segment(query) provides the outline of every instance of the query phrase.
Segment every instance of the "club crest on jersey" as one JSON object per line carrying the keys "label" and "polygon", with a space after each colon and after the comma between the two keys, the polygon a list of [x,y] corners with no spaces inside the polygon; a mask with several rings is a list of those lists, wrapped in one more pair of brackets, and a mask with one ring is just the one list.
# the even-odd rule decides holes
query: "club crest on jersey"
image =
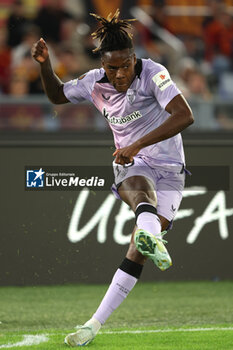
{"label": "club crest on jersey", "polygon": [[141,111],[135,111],[132,113],[128,115],[121,117],[123,116],[118,117],[114,116],[110,117],[108,112],[105,107],[104,107],[102,112],[104,117],[108,120],[109,123],[113,125],[117,125],[128,124],[142,117],[142,114],[139,112]]}
{"label": "club crest on jersey", "polygon": [[133,104],[134,101],[136,96],[136,90],[130,89],[128,89],[127,92],[127,100],[131,103],[129,104]]}
{"label": "club crest on jersey", "polygon": [[163,91],[172,84],[172,81],[169,74],[167,70],[164,70],[160,72],[153,76],[152,80],[158,87],[161,91]]}

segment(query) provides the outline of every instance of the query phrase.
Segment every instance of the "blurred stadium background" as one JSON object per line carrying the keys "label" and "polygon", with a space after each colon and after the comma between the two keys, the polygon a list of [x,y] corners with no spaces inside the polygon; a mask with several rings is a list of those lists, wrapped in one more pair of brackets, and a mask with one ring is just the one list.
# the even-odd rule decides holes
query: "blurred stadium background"
{"label": "blurred stadium background", "polygon": [[192,105],[197,121],[186,133],[214,132],[213,133],[233,131],[232,103],[233,91],[233,0],[113,0],[86,0],[1,0],[0,5],[0,95],[1,99],[0,132],[41,132],[92,131],[105,133],[109,128],[90,105],[53,107],[44,95],[40,81],[38,65],[30,58],[30,46],[42,36],[48,43],[54,68],[59,77],[65,81],[77,77],[88,70],[100,66],[99,57],[91,52],[94,47],[90,34],[95,28],[95,23],[88,12],[94,12],[104,16],[119,7],[123,18],[136,17],[134,36],[136,53],[138,57],[150,58],[167,66],[174,79]]}
{"label": "blurred stadium background", "polygon": [[30,57],[31,45],[42,36],[48,44],[53,65],[60,78],[65,81],[76,78],[90,69],[100,67],[100,58],[92,53],[94,46],[90,34],[96,28],[89,13],[94,12],[104,16],[120,7],[122,18],[137,18],[134,27],[134,40],[137,57],[150,58],[165,65],[170,71],[174,80],[181,89],[193,108],[196,123],[183,133],[188,165],[194,166],[227,166],[230,179],[218,178],[223,187],[208,189],[200,183],[198,191],[190,190],[186,192],[176,223],[169,237],[169,248],[174,259],[174,267],[164,275],[157,271],[151,265],[147,267],[143,278],[148,281],[159,280],[207,279],[211,280],[232,279],[232,253],[233,195],[232,191],[233,139],[233,0],[88,0],[0,0],[0,105],[1,203],[0,285],[19,285],[85,282],[101,283],[108,282],[126,252],[133,217],[126,207],[113,201],[110,192],[89,193],[89,199],[82,193],[73,191],[33,192],[25,191],[25,166],[43,166],[110,165],[112,160],[113,142],[107,123],[95,108],[87,103],[79,105],[54,106],[49,102],[42,89],[38,66]]}

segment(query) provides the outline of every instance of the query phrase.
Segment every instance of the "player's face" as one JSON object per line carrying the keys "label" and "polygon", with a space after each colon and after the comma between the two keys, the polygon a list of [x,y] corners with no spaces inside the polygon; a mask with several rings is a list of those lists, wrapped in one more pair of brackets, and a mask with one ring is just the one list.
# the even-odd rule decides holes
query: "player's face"
{"label": "player's face", "polygon": [[109,81],[115,88],[119,92],[126,92],[130,86],[135,77],[135,71],[136,57],[134,53],[129,49],[125,49],[123,50],[119,50],[106,52],[102,57],[102,65],[105,70],[107,77]]}

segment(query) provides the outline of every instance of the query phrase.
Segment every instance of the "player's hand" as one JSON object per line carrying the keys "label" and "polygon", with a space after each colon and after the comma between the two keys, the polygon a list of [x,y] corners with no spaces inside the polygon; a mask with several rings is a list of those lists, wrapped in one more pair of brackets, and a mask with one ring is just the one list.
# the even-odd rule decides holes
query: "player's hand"
{"label": "player's hand", "polygon": [[137,154],[140,150],[140,147],[136,144],[138,143],[135,143],[131,145],[120,149],[116,149],[114,153],[113,152],[113,156],[117,157],[115,159],[115,163],[123,165],[126,164],[132,163],[133,161],[133,157],[137,155]]}
{"label": "player's hand", "polygon": [[40,63],[44,63],[47,59],[49,55],[48,50],[48,49],[45,42],[43,38],[39,38],[41,39],[35,43],[32,47],[31,52],[32,57],[38,62]]}

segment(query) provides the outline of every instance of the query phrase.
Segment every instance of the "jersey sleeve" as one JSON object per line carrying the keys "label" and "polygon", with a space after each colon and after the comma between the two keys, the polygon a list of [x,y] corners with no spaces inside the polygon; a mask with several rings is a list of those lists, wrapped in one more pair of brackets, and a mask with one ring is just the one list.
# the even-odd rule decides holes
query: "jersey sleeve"
{"label": "jersey sleeve", "polygon": [[88,100],[92,102],[92,99],[91,94],[96,80],[95,77],[95,70],[92,70],[76,79],[71,80],[63,84],[63,91],[67,99],[71,102],[75,104],[79,103],[85,100]]}
{"label": "jersey sleeve", "polygon": [[168,104],[176,95],[181,94],[181,92],[176,85],[172,80],[168,71],[165,67],[159,64],[155,64],[153,61],[150,62],[154,63],[150,65],[150,69],[148,73],[149,78],[148,81],[148,87],[157,100],[161,106],[161,107],[165,109]]}

